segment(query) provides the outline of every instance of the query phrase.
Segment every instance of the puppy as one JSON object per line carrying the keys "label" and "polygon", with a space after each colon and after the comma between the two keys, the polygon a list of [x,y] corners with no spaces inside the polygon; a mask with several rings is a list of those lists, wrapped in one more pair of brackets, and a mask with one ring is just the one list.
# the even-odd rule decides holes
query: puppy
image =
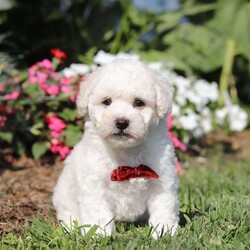
{"label": "puppy", "polygon": [[173,95],[172,90],[163,77],[150,69],[144,64],[137,60],[120,60],[99,68],[88,76],[81,84],[77,102],[78,113],[85,118],[85,130],[82,139],[74,148],[66,160],[64,168],[59,178],[53,194],[53,204],[57,213],[57,219],[70,226],[75,219],[79,225],[99,225],[98,233],[110,235],[115,221],[121,221],[134,222],[145,214],[149,215],[148,224],[154,228],[154,239],[167,232],[173,235],[178,225],[178,213],[179,209],[178,194],[178,183],[175,166],[174,149],[170,139],[166,135],[165,116],[170,112]]}

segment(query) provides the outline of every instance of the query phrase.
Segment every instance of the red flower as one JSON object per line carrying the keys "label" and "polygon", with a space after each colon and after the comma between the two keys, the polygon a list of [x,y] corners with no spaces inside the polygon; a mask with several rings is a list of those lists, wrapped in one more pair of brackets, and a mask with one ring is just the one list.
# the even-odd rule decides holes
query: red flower
{"label": "red flower", "polygon": [[66,59],[67,57],[66,53],[59,49],[55,48],[54,48],[52,49],[51,50],[51,54],[58,59]]}

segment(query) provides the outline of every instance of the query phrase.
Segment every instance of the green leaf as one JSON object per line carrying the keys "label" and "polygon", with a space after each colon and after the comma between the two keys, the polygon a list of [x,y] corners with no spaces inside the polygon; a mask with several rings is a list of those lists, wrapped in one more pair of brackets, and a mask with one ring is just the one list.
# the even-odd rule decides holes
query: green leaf
{"label": "green leaf", "polygon": [[187,1],[185,5],[184,3],[183,10],[183,14],[186,15],[190,16],[199,14],[213,10],[217,8],[217,3],[201,4],[189,4],[189,1]]}
{"label": "green leaf", "polygon": [[249,3],[242,5],[242,7],[238,10],[232,31],[232,36],[236,43],[239,53],[240,53],[244,54],[250,61],[250,4]]}
{"label": "green leaf", "polygon": [[66,140],[66,144],[69,146],[73,146],[80,140],[82,136],[82,132],[80,128],[78,126],[70,125],[72,124],[68,125],[66,129],[65,130]]}
{"label": "green leaf", "polygon": [[11,143],[13,138],[13,134],[9,132],[0,132],[0,138],[8,143]]}
{"label": "green leaf", "polygon": [[157,25],[156,30],[158,32],[163,32],[167,30],[176,27],[180,22],[180,18],[181,20],[182,14],[179,12],[167,12],[163,14],[159,17],[160,21],[161,22]]}
{"label": "green leaf", "polygon": [[77,113],[76,109],[74,109],[64,108],[62,112],[58,114],[60,118],[61,117],[63,120],[68,121],[74,121],[77,115]]}
{"label": "green leaf", "polygon": [[34,157],[36,160],[40,158],[43,154],[45,154],[49,147],[49,143],[47,142],[37,142],[33,144],[32,147],[32,153]]}
{"label": "green leaf", "polygon": [[35,124],[30,128],[30,132],[34,135],[40,135],[41,133],[40,129],[43,128],[44,125],[43,122],[39,122]]}

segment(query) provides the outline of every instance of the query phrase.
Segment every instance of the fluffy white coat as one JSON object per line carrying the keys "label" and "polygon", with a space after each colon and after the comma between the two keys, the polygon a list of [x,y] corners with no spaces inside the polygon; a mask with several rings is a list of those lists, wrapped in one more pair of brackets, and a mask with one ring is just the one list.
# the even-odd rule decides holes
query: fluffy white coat
{"label": "fluffy white coat", "polygon": [[[145,214],[149,214],[148,224],[155,229],[153,236],[157,238],[162,232],[174,233],[178,224],[179,205],[178,198],[178,180],[176,175],[174,150],[171,141],[166,134],[165,116],[170,112],[172,100],[172,90],[163,77],[151,70],[144,64],[136,60],[121,60],[99,68],[88,76],[81,84],[77,104],[79,112],[85,119],[85,129],[82,139],[74,148],[66,160],[64,168],[59,178],[53,194],[53,203],[57,213],[57,218],[71,227],[72,221],[77,220],[79,225],[91,224],[100,226],[99,233],[111,234],[115,220],[133,222]],[[156,179],[134,178],[123,182],[111,181],[110,177],[113,170],[120,166],[129,166],[134,167],[144,163],[155,171],[160,177]],[[127,120],[127,127],[123,129],[116,125],[119,119]]]}

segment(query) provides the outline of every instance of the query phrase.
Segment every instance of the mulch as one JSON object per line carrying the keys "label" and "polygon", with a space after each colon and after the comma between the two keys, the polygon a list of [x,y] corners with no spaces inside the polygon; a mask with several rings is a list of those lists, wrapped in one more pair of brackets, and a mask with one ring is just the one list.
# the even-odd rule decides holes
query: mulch
{"label": "mulch", "polygon": [[20,234],[24,225],[37,218],[45,219],[50,219],[56,223],[54,210],[51,203],[51,198],[55,184],[59,174],[61,171],[63,164],[59,159],[53,165],[49,164],[40,164],[39,162],[23,157],[13,161],[12,166],[0,165],[0,237],[7,233],[12,232]]}

